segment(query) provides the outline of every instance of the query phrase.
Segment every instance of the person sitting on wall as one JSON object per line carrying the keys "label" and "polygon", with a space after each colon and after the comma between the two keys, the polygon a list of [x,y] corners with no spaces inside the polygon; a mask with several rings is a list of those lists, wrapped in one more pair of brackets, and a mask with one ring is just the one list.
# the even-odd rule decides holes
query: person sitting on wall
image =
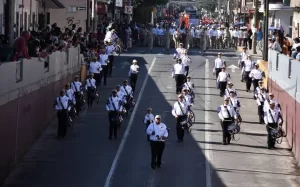
{"label": "person sitting on wall", "polygon": [[17,38],[14,43],[14,47],[16,52],[13,58],[13,61],[16,61],[21,58],[25,58],[30,59],[30,57],[28,53],[27,42],[30,38],[30,32],[28,31],[23,31],[20,37]]}

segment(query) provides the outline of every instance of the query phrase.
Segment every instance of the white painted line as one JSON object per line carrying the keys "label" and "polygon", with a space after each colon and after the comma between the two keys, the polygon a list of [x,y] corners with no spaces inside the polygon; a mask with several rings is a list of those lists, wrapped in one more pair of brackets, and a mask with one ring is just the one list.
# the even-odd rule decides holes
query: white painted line
{"label": "white painted line", "polygon": [[210,74],[209,67],[209,61],[210,60],[206,59],[205,70],[205,143],[205,154],[206,160],[205,164],[206,170],[206,187],[212,187],[211,168],[211,163],[212,159],[211,154],[211,145],[207,142],[210,142],[210,133],[209,128],[210,128],[208,124],[210,123],[210,113],[207,111],[211,110],[209,109],[210,103],[210,99],[209,80],[209,72]]}
{"label": "white painted line", "polygon": [[125,132],[121,142],[119,146],[118,150],[114,159],[110,170],[105,183],[104,187],[110,187],[110,184],[112,180],[113,175],[117,167],[117,164],[121,154],[122,153],[126,142],[131,128],[133,124],[133,122],[136,113],[144,91],[148,80],[153,67],[154,67],[156,61],[156,57],[155,57],[152,62],[145,79],[144,80],[143,84],[138,97],[137,100],[135,107],[131,115],[130,120],[128,124]]}

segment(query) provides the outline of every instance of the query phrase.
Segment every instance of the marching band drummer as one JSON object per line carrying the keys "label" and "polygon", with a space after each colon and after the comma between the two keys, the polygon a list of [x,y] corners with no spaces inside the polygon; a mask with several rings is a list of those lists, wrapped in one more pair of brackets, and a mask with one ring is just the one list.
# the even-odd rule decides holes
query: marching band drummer
{"label": "marching band drummer", "polygon": [[256,99],[257,97],[256,101],[258,106],[258,110],[259,122],[261,124],[263,124],[264,118],[264,106],[265,100],[269,99],[268,96],[268,95],[265,88],[263,87],[261,87],[259,92],[256,95]]}
{"label": "marching band drummer", "polygon": [[120,90],[124,93],[125,97],[130,98],[128,97],[133,97],[132,88],[132,87],[128,85],[128,80],[124,80],[123,83],[123,85],[122,85]]}
{"label": "marching band drummer", "polygon": [[237,98],[234,91],[230,91],[229,94],[229,104],[233,107],[236,112],[237,112],[237,109],[239,112],[240,107],[241,107],[239,99]]}
{"label": "marching band drummer", "polygon": [[255,93],[256,88],[259,86],[259,82],[260,80],[262,84],[262,81],[261,80],[265,77],[265,73],[261,70],[259,68],[259,64],[256,63],[254,66],[254,69],[252,69],[249,75],[249,76],[252,80],[253,86],[253,90]]}
{"label": "marching band drummer", "polygon": [[108,112],[109,124],[109,137],[108,137],[111,141],[112,137],[113,135],[115,139],[117,139],[117,135],[118,125],[120,125],[120,115],[123,110],[122,102],[121,101],[117,96],[117,91],[113,89],[112,94],[108,99],[106,105],[106,109]]}
{"label": "marching band drummer", "polygon": [[219,84],[220,93],[220,97],[223,97],[225,93],[227,82],[228,80],[229,82],[230,76],[225,70],[227,68],[223,67],[222,66],[221,71],[218,75],[217,80],[218,86]]}
{"label": "marching band drummer", "polygon": [[173,109],[172,110],[172,114],[176,119],[176,124],[177,138],[178,138],[177,142],[179,143],[183,141],[184,135],[184,129],[181,123],[182,122],[186,120],[187,120],[187,116],[189,108],[189,107],[184,101],[184,96],[181,94],[179,94],[178,97],[178,101],[174,103]]}
{"label": "marching band drummer", "polygon": [[129,74],[130,82],[131,88],[132,86],[132,91],[135,92],[135,89],[138,76],[139,70],[139,66],[137,64],[137,60],[134,59],[132,62],[132,66],[131,64],[129,72],[128,74]]}
{"label": "marching band drummer", "polygon": [[246,83],[246,91],[249,92],[251,87],[252,80],[253,79],[249,76],[251,71],[253,67],[253,61],[251,60],[251,56],[249,55],[247,55],[247,59],[245,60],[243,65],[242,66],[242,71],[243,79]]}
{"label": "marching band drummer", "polygon": [[274,100],[274,94],[273,93],[269,93],[269,98],[265,100],[264,107],[264,111],[267,111],[270,107],[270,103],[272,100],[275,104],[275,108],[279,111],[281,111],[281,106],[280,105],[276,100],[275,98]]}
{"label": "marching band drummer", "polygon": [[182,90],[183,93],[182,93],[184,97],[184,101],[188,106],[192,106],[193,104],[193,99],[188,93],[189,89],[187,88],[183,88],[183,92]]}
{"label": "marching band drummer", "polygon": [[108,54],[107,56],[106,51],[104,48],[100,50],[99,61],[99,62],[101,65],[102,71],[100,72],[99,85],[101,85],[102,78],[103,76],[104,82],[105,87],[107,82],[106,79],[107,81],[108,67]]}
{"label": "marching band drummer", "polygon": [[[154,121],[154,115],[152,113],[152,108],[149,107],[147,110],[147,113],[144,118],[144,123],[146,126],[146,132],[148,127],[151,123],[155,122]],[[150,135],[147,135],[147,140],[150,141]]]}
{"label": "marching band drummer", "polygon": [[281,127],[283,122],[282,116],[279,110],[277,110],[275,106],[275,102],[274,101],[270,101],[270,108],[266,111],[264,113],[264,122],[266,125],[266,129],[268,133],[267,139],[268,149],[272,149],[275,148],[276,139],[272,137],[272,136],[271,132],[279,127]]}
{"label": "marching band drummer", "polygon": [[63,138],[66,136],[68,123],[68,116],[69,98],[66,96],[65,91],[66,90],[62,90],[61,92],[60,90],[60,96],[58,96],[55,100],[54,107],[57,112],[58,123],[58,127],[57,136],[58,139]]}
{"label": "marching band drummer", "polygon": [[213,71],[216,75],[216,79],[217,79],[219,74],[222,70],[223,67],[226,67],[226,63],[222,58],[222,53],[218,53],[218,58],[216,59],[215,60],[214,68]]}
{"label": "marching band drummer", "polygon": [[224,104],[219,106],[218,109],[218,115],[221,121],[221,125],[223,133],[223,139],[222,143],[223,145],[230,144],[231,138],[231,136],[229,132],[228,131],[228,126],[232,124],[235,121],[233,120],[237,120],[237,115],[233,107],[234,106],[229,105],[229,98],[224,98]]}
{"label": "marching band drummer", "polygon": [[122,90],[121,91],[121,86],[119,85],[116,86],[117,95],[119,98],[123,103],[124,105],[126,102],[126,96]]}
{"label": "marching band drummer", "polygon": [[115,48],[113,44],[111,38],[108,42],[108,45],[105,47],[106,53],[108,56],[108,75],[111,76],[112,76],[112,70],[114,61],[114,57],[113,53],[115,50]]}
{"label": "marching band drummer", "polygon": [[178,48],[177,48],[175,53],[174,54],[174,59],[175,59],[178,58],[176,59],[180,58],[183,53],[185,49],[183,47],[183,43],[180,43]]}
{"label": "marching band drummer", "polygon": [[225,97],[229,97],[230,96],[230,92],[233,91],[235,95],[236,96],[237,96],[237,92],[236,91],[234,87],[233,89],[233,83],[229,82],[227,83],[227,87],[225,91]]}
{"label": "marching band drummer", "polygon": [[176,94],[179,94],[181,92],[181,88],[185,81],[185,69],[182,63],[181,59],[178,59],[178,63],[177,63],[173,66],[172,73],[172,78],[175,78],[176,86]]}
{"label": "marching band drummer", "polygon": [[82,88],[82,84],[79,80],[79,76],[75,76],[75,78],[73,82],[71,84],[71,88],[73,91],[75,96],[75,100],[76,102],[75,107],[77,112],[77,116],[78,116],[80,111],[81,111],[81,106],[82,106],[84,102],[84,98]]}
{"label": "marching band drummer", "polygon": [[191,59],[190,58],[187,54],[187,50],[184,50],[182,56],[180,57],[182,61],[182,63],[184,67],[186,72],[186,76],[188,76],[189,70],[189,66],[191,63]]}
{"label": "marching band drummer", "polygon": [[257,99],[257,95],[260,91],[263,86],[263,82],[261,79],[258,83],[258,85],[255,89],[254,93],[254,97],[253,97],[255,101]]}
{"label": "marching band drummer", "polygon": [[92,59],[92,61],[89,66],[89,73],[90,73],[94,74],[94,78],[96,81],[96,86],[99,86],[100,84],[99,85],[100,81],[100,75],[101,69],[102,71],[101,64],[97,61],[97,57],[95,56],[93,56]]}
{"label": "marching band drummer", "polygon": [[[247,47],[245,45],[243,48],[243,52],[241,53],[239,58],[238,65],[239,67],[243,67],[248,55],[247,56],[247,52],[245,51],[247,51]],[[244,82],[244,75],[242,70],[242,75],[241,82]]]}
{"label": "marching band drummer", "polygon": [[191,80],[191,76],[187,76],[187,82],[184,83],[182,87],[185,88],[187,88],[191,93],[194,89],[194,84]]}
{"label": "marching band drummer", "polygon": [[93,103],[94,98],[95,100],[96,88],[96,80],[92,77],[95,76],[91,73],[90,72],[89,77],[86,81],[85,89],[87,90],[87,101],[88,107],[91,107]]}

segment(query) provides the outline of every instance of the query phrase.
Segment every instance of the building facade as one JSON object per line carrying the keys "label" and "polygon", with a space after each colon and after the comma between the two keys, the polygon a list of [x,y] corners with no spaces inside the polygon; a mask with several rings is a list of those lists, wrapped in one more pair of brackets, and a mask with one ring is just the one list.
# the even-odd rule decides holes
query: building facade
{"label": "building facade", "polygon": [[299,27],[300,23],[300,1],[298,0],[291,0],[290,6],[291,6],[292,9],[293,7],[293,15],[292,32],[292,36],[293,38],[300,37],[300,30],[299,32],[300,26]]}

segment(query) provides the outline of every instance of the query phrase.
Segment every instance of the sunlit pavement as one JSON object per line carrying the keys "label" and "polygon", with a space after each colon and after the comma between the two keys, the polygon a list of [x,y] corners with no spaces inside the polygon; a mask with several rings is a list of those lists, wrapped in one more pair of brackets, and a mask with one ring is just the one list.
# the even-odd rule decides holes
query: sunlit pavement
{"label": "sunlit pavement", "polygon": [[[190,68],[190,74],[195,85],[196,98],[195,104],[192,108],[196,115],[196,123],[193,127],[191,134],[185,134],[185,141],[177,144],[175,121],[171,113],[172,107],[177,98],[175,91],[175,83],[171,76],[171,70],[174,63],[172,54],[166,55],[156,48],[152,54],[147,53],[147,49],[137,48],[117,57],[113,77],[108,79],[108,86],[100,88],[100,104],[84,111],[76,121],[75,131],[69,134],[64,141],[55,140],[56,126],[55,120],[25,158],[6,181],[4,187],[94,187],[98,186],[111,187],[208,187],[245,187],[250,186],[261,187],[266,186],[270,187],[299,186],[298,177],[294,159],[285,141],[275,150],[268,150],[266,146],[266,133],[265,126],[257,123],[257,108],[252,93],[245,92],[245,85],[240,82],[240,71],[237,67],[237,53],[232,51],[222,51],[231,75],[234,86],[237,90],[242,107],[241,114],[244,121],[241,127],[241,132],[230,145],[222,145],[221,127],[217,115],[217,106],[223,103],[223,99],[219,95],[212,71],[215,57],[218,51],[209,51],[203,56],[195,49],[191,49],[192,64]],[[137,104],[134,114],[127,119],[120,132],[123,136],[119,136],[118,140],[108,140],[108,118],[105,109],[105,102],[112,89],[128,77],[129,65],[133,59],[137,59],[141,69],[138,81],[136,98]],[[171,130],[164,154],[162,168],[153,171],[150,166],[150,148],[146,138],[143,120],[147,107],[152,107],[154,114],[162,115],[162,120]]]}

